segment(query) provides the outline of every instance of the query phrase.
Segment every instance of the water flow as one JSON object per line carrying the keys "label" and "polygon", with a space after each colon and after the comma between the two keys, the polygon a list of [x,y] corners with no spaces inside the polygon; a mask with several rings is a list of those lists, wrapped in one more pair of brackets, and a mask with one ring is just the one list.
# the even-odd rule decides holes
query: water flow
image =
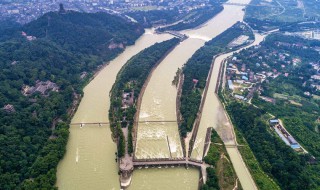
{"label": "water flow", "polygon": [[[202,115],[197,136],[195,145],[194,145],[191,157],[198,160],[202,160],[203,151],[205,140],[206,132],[208,127],[213,127],[217,132],[226,145],[236,145],[233,127],[229,121],[226,115],[225,111],[223,107],[219,101],[218,97],[215,93],[215,90],[218,78],[220,66],[223,60],[231,55],[235,52],[231,52],[217,57],[215,60],[207,95],[205,103],[202,111]],[[242,159],[242,158],[236,147],[226,147],[236,172],[238,176],[242,186],[245,189],[257,189],[253,180]],[[263,39],[263,36],[256,34],[254,43],[246,47],[247,48],[260,43]],[[237,52],[241,50],[235,51]]]}
{"label": "water flow", "polygon": [[[58,166],[57,179],[57,185],[61,190],[84,189],[119,189],[118,170],[115,160],[116,145],[112,142],[109,126],[107,125],[100,127],[93,125],[85,125],[84,127],[74,126],[70,126],[70,137],[67,146],[67,151],[65,156]],[[238,21],[242,20],[244,14],[241,6],[225,6],[224,11],[200,28],[199,29],[182,31],[191,37],[182,43],[172,52],[168,56],[155,71],[146,90],[142,103],[140,115],[140,120],[155,120],[159,121],[176,120],[175,105],[175,99],[178,91],[171,84],[177,68],[181,67],[192,54],[208,40],[221,33]],[[167,35],[157,35],[150,31],[146,31],[146,33],[137,41],[135,45],[128,48],[97,75],[96,78],[89,83],[84,90],[84,96],[72,121],[73,123],[80,122],[108,122],[108,110],[110,105],[109,92],[114,82],[118,72],[128,59],[143,49],[150,46],[156,42],[160,42],[171,38]],[[137,156],[141,158],[166,157],[181,157],[182,151],[178,133],[178,127],[176,123],[159,122],[155,125],[150,123],[146,123],[139,127],[138,138]],[[152,169],[138,170],[134,172],[131,190],[138,189],[197,189],[199,177],[199,171],[195,169],[174,168],[176,169]],[[247,3],[251,0],[239,0],[240,3]]]}
{"label": "water flow", "polygon": [[[120,186],[119,181],[117,164],[115,160],[116,145],[112,142],[109,125],[104,125],[100,127],[97,125],[85,125],[81,128],[80,126],[71,125],[69,130],[70,134],[66,154],[59,164],[57,174],[57,186],[62,190],[112,189],[119,189]],[[133,46],[127,47],[125,51],[115,59],[108,64],[85,88],[83,97],[76,113],[72,120],[72,123],[101,122],[108,122],[108,112],[110,105],[109,93],[114,82],[117,74],[126,61],[143,49],[152,45],[157,42],[160,42],[172,38],[172,36],[166,35],[155,35],[151,31],[147,31]]]}
{"label": "water flow", "polygon": [[[244,14],[242,6],[225,6],[225,10],[212,19],[202,27],[198,29],[182,31],[182,33],[187,34],[190,38],[181,43],[177,48],[168,55],[154,72],[146,89],[142,102],[139,118],[140,121],[165,121],[172,120],[176,121],[176,106],[175,102],[177,94],[177,90],[171,83],[175,75],[176,70],[182,67],[197,49],[203,46],[204,42],[211,39],[226,30],[238,21],[242,21]],[[137,158],[163,158],[178,157],[182,156],[181,151],[181,144],[179,139],[178,127],[176,123],[170,123],[160,122],[158,123],[153,123],[139,124],[138,133],[136,155]],[[177,187],[177,183],[181,180],[179,176],[179,172],[188,173],[188,178],[193,179],[192,175],[199,176],[199,171],[193,173],[182,168],[181,170],[171,171],[167,169],[155,170],[149,175],[149,170],[139,170],[134,172],[132,184],[130,188],[132,190],[157,188],[158,189],[186,189],[190,186]],[[208,115],[217,114],[224,115],[223,108],[216,110],[215,110]],[[243,163],[241,156],[235,155],[231,160],[235,159],[233,162]],[[210,123],[210,127],[215,124],[222,125],[225,121],[220,119]],[[240,171],[246,170],[245,166],[236,169],[238,175],[242,175]],[[201,133],[197,143],[203,148],[202,139]],[[250,174],[244,176],[248,181],[252,180]],[[213,106],[219,105],[219,101],[213,100]],[[249,3],[249,0],[241,0],[240,3]],[[199,184],[195,178],[192,184]],[[202,153],[202,149],[197,149],[198,153]],[[172,176],[168,180],[166,176]],[[156,177],[160,180],[155,180]],[[196,187],[191,189],[198,189]]]}

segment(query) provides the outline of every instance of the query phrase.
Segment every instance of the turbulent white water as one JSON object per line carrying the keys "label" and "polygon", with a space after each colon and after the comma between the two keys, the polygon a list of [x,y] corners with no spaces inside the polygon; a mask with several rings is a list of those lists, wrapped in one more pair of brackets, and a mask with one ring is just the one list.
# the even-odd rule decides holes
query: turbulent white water
{"label": "turbulent white water", "polygon": [[[183,157],[182,150],[177,123],[163,121],[169,121],[176,120],[176,100],[177,90],[171,83],[175,74],[177,69],[182,67],[197,49],[204,45],[204,43],[224,31],[238,21],[242,20],[244,14],[241,6],[229,6],[228,4],[222,12],[199,29],[182,31],[190,37],[175,48],[161,63],[157,68],[154,73],[145,92],[142,102],[140,116],[140,121],[160,121],[156,123],[139,123],[138,139],[136,153],[137,157],[142,158],[154,158]],[[118,167],[115,158],[116,147],[111,138],[111,133],[108,125],[104,125],[100,127],[96,125],[86,125],[81,128],[74,125],[70,127],[70,136],[68,141],[66,154],[58,166],[57,179],[57,185],[61,190],[114,189],[119,189]],[[84,96],[72,121],[73,123],[98,122],[108,122],[108,112],[110,104],[109,93],[118,72],[125,63],[129,59],[143,49],[156,43],[172,38],[172,36],[154,34],[152,30],[147,30],[143,36],[137,41],[135,45],[129,47],[98,74],[84,89]],[[173,189],[180,190],[189,189],[193,190],[198,189],[199,171],[195,169],[174,168],[150,169],[135,170],[130,188],[131,190],[152,189]],[[198,136],[197,143],[200,147],[202,137]],[[240,0],[236,2],[247,3],[250,0]],[[196,151],[201,153],[201,149]],[[238,161],[239,157],[235,156]]]}

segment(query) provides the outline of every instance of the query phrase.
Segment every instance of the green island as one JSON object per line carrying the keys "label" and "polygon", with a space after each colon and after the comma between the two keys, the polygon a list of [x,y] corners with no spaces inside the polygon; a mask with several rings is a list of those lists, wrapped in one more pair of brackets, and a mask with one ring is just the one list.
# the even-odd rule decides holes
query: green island
{"label": "green island", "polygon": [[187,62],[183,68],[182,71],[184,78],[184,82],[182,87],[181,104],[180,110],[183,118],[179,128],[181,136],[185,137],[188,132],[192,131],[193,125],[200,105],[202,93],[206,85],[206,81],[212,62],[212,57],[222,53],[233,51],[249,43],[255,38],[250,28],[249,28],[244,24],[239,22],[234,25],[215,38],[206,43],[203,47],[196,51],[196,52]]}
{"label": "green island", "polygon": [[219,3],[213,3],[211,7],[207,7],[196,9],[191,11],[180,20],[176,20],[179,22],[175,24],[169,26],[161,27],[158,29],[160,32],[170,30],[179,31],[194,28],[199,26],[203,24],[222,11],[223,11],[223,6]]}
{"label": "green island", "polygon": [[140,11],[134,11],[126,13],[129,16],[133,18],[138,22],[142,24],[144,27],[149,28],[153,26],[161,25],[166,24],[170,24],[175,22],[183,18],[183,16],[186,16],[182,13],[180,14],[178,10],[174,9],[175,10],[154,10],[144,11],[138,10]]}
{"label": "green island", "polygon": [[[109,113],[110,126],[114,137],[118,139],[118,157],[123,157],[126,152],[126,146],[128,154],[133,154],[133,146],[132,137],[133,133],[134,117],[136,113],[137,108],[136,103],[145,82],[152,71],[161,61],[180,41],[178,38],[173,38],[173,39],[152,45],[151,47],[147,48],[131,58],[122,68],[118,74],[115,82],[110,93],[111,93],[111,100],[112,100]],[[123,130],[126,130],[128,137],[125,137]],[[128,143],[126,145],[126,138]]]}
{"label": "green island", "polygon": [[0,87],[0,125],[0,162],[0,185],[1,189],[55,189],[56,175],[56,168],[59,161],[64,155],[68,138],[70,120],[83,94],[82,89],[94,74],[105,62],[109,61],[122,52],[125,46],[133,44],[136,39],[145,31],[139,24],[130,23],[119,17],[103,13],[92,14],[69,11],[63,14],[56,12],[47,13],[38,19],[23,26],[18,25],[2,27],[0,37],[0,78],[1,82]]}
{"label": "green island", "polygon": [[206,184],[202,185],[201,190],[222,189],[232,189],[236,187],[240,190],[242,189],[241,185],[238,179],[223,142],[215,130],[212,130],[211,138],[211,142],[209,150],[207,154],[204,158],[205,163],[209,164],[211,166],[206,169],[208,178]]}
{"label": "green island", "polygon": [[[249,147],[238,147],[257,184],[262,189],[270,189],[274,184],[267,184],[259,173],[261,169],[283,189],[319,189],[319,165],[317,161],[319,157],[319,115],[320,108],[317,72],[320,57],[318,48],[320,45],[319,41],[303,39],[296,35],[277,33],[269,36],[261,45],[244,50],[234,55],[226,61],[226,70],[227,87],[221,87],[219,93],[220,100],[224,103],[226,109],[236,129],[239,144],[249,144]],[[275,118],[279,118],[281,122],[273,126],[269,123],[276,121]]]}

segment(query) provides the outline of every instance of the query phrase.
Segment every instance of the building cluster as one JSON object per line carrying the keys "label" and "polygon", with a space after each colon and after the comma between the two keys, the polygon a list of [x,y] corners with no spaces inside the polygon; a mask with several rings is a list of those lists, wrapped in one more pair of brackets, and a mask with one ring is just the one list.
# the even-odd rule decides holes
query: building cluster
{"label": "building cluster", "polygon": [[37,92],[38,92],[43,95],[48,95],[48,93],[52,91],[54,92],[58,92],[59,90],[59,88],[57,84],[50,81],[49,80],[44,82],[45,81],[41,81],[37,80],[35,86],[32,86],[24,85],[22,89],[22,94],[26,96],[31,95]]}
{"label": "building cluster", "polygon": [[273,119],[269,121],[271,126],[282,140],[286,143],[285,144],[289,146],[293,149],[299,152],[303,152],[304,151],[300,145],[294,138],[293,136],[289,134],[289,133],[280,123],[278,119]]}
{"label": "building cluster", "polygon": [[16,111],[13,105],[9,104],[5,105],[2,109],[6,112],[8,113],[12,113],[16,112]]}
{"label": "building cluster", "polygon": [[[311,67],[312,67],[316,74],[312,75],[310,79],[311,84],[310,85],[318,91],[320,91],[320,64],[319,62],[317,63],[310,63]],[[313,95],[309,92],[305,92],[305,96],[307,93],[309,96]]]}
{"label": "building cluster", "polygon": [[28,41],[32,41],[36,39],[36,37],[34,36],[26,35],[28,34],[22,31],[21,34],[21,35],[27,39]]}
{"label": "building cluster", "polygon": [[247,69],[247,64],[240,60],[235,56],[230,60],[229,60],[227,65],[226,72],[226,76],[228,83],[228,87],[232,92],[233,96],[238,99],[247,101],[251,99],[255,91],[259,90],[259,84],[266,80],[267,76],[271,77],[275,77],[274,78],[278,76],[278,72],[270,72],[266,73],[265,71],[259,72],[255,72],[248,68]]}
{"label": "building cluster", "polygon": [[[291,55],[287,51],[282,50],[281,46],[285,46],[286,48],[305,49],[310,49],[306,45],[293,43],[281,42],[275,42],[275,46],[279,49],[273,49],[264,48],[259,45],[249,49],[244,53],[240,53],[227,60],[226,67],[226,76],[228,88],[232,91],[232,94],[235,98],[248,101],[253,97],[254,92],[258,92],[258,95],[263,90],[260,86],[262,82],[267,81],[267,82],[280,76],[289,77],[291,74],[293,68],[302,62],[301,58]],[[300,79],[303,80],[303,84],[306,89],[314,89],[309,91],[304,92],[304,96],[313,96],[313,92],[320,91],[320,62],[310,62],[311,68],[310,73],[314,73],[309,77],[305,73],[301,73]],[[276,99],[260,96],[263,100],[274,103]]]}
{"label": "building cluster", "polygon": [[52,11],[57,11],[59,8],[59,4],[62,3],[67,10],[72,10],[91,13],[94,12],[107,12],[113,14],[121,15],[127,12],[131,11],[140,10],[161,9],[170,10],[177,9],[181,12],[189,11],[195,9],[209,5],[208,4],[209,0],[201,0],[197,1],[189,0],[184,1],[168,0],[162,0],[158,1],[154,0],[143,0],[145,1],[137,0],[19,0],[21,1],[13,0],[5,0],[2,2],[0,2],[0,21],[7,19],[13,20],[19,23],[24,24],[36,19],[46,13]]}
{"label": "building cluster", "polygon": [[121,108],[123,109],[127,109],[129,107],[133,105],[134,101],[134,90],[130,91],[132,92],[123,92],[122,97],[122,104]]}
{"label": "building cluster", "polygon": [[303,38],[308,39],[320,40],[320,30],[318,29],[309,29],[311,30],[307,30],[299,32],[286,32],[287,35],[296,36],[298,36]]}

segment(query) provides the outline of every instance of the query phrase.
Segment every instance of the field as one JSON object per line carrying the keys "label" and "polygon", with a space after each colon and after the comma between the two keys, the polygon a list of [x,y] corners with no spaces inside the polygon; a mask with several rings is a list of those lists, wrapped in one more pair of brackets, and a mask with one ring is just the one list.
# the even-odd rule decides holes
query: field
{"label": "field", "polygon": [[319,0],[252,0],[251,3],[253,5],[259,5],[257,6],[247,6],[246,11],[245,20],[249,22],[250,24],[254,23],[263,28],[267,28],[271,29],[271,28],[297,22],[320,20],[320,4]]}

